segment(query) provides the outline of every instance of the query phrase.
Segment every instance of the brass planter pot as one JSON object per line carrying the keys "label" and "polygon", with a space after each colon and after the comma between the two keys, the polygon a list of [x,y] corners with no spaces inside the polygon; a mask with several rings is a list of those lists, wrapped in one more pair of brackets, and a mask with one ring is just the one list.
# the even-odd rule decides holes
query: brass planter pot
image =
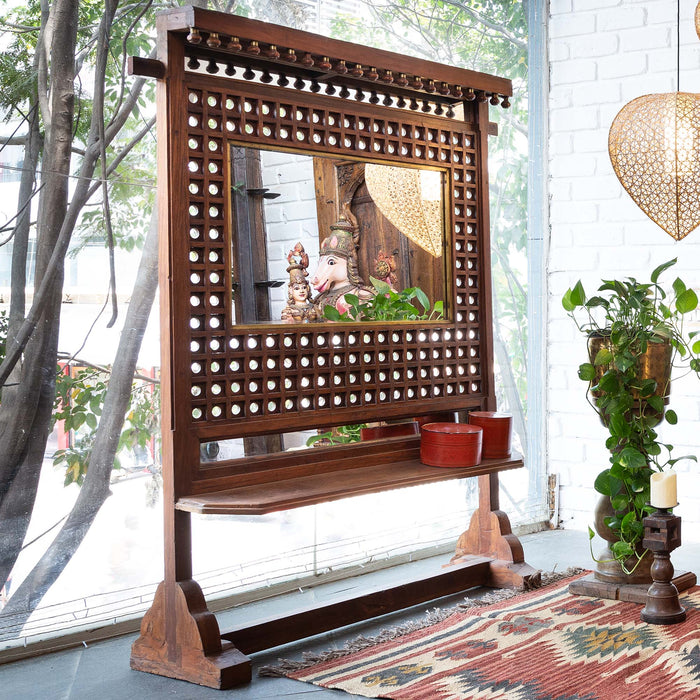
{"label": "brass planter pot", "polygon": [[[648,342],[647,351],[639,357],[639,376],[640,380],[654,379],[658,385],[656,395],[661,396],[665,405],[669,404],[671,371],[672,345],[667,341],[656,343]],[[588,351],[591,364],[602,347],[611,350],[610,337],[597,334],[589,336],[588,343]],[[633,411],[642,411],[648,419],[655,419],[658,424],[663,418],[663,412],[657,412],[649,407],[646,398],[641,398],[637,392],[633,391],[634,400]],[[595,378],[590,385],[590,392],[596,402],[603,392],[593,390],[609,367],[609,365],[595,366]],[[603,415],[600,419],[605,423]]]}
{"label": "brass planter pot", "polygon": [[[606,542],[606,546],[596,556],[597,562],[594,574],[595,579],[604,582],[619,584],[651,584],[652,578],[650,569],[653,562],[653,556],[651,552],[646,553],[639,562],[633,557],[625,561],[625,568],[633,573],[626,574],[619,561],[615,560],[610,546],[618,539],[617,534],[605,524],[605,518],[614,514],[609,496],[601,495],[594,511],[594,524],[597,534]],[[640,554],[643,549],[639,549]]]}

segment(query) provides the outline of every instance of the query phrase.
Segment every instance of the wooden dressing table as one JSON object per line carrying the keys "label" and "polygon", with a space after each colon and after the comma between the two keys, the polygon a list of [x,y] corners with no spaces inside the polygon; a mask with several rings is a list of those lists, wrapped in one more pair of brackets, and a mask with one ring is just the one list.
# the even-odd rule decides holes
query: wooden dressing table
{"label": "wooden dressing table", "polygon": [[[158,60],[132,58],[132,73],[157,78],[163,455],[165,522],[165,575],[132,649],[131,667],[222,689],[251,680],[249,653],[479,585],[514,586],[539,575],[524,562],[522,549],[498,503],[498,471],[522,467],[521,458],[485,461],[470,469],[440,469],[420,464],[418,435],[339,446],[254,454],[286,432],[439,413],[494,409],[488,196],[487,139],[496,130],[488,121],[489,104],[507,107],[512,90],[508,80],[198,8],[183,7],[158,16]],[[287,324],[271,321],[245,322],[237,283],[255,272],[255,244],[244,254],[231,243],[255,218],[255,204],[232,205],[241,192],[233,178],[232,149],[244,147],[435,170],[443,183],[444,254],[434,262],[443,279],[447,321]],[[372,591],[358,598],[222,634],[192,574],[191,514],[263,514],[362,494],[479,475],[479,507],[459,541],[453,565],[397,589]],[[200,458],[203,444],[237,438],[247,440],[248,457],[210,462]],[[234,268],[242,279],[232,282]]]}

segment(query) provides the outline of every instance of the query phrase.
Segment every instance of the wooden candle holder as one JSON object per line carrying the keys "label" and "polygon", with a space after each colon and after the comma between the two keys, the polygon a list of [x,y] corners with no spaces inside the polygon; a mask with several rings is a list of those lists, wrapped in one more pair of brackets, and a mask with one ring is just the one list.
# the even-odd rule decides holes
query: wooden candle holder
{"label": "wooden candle holder", "polygon": [[670,553],[681,544],[681,518],[672,514],[665,508],[659,508],[654,514],[644,519],[645,535],[642,545],[653,552],[654,558],[651,568],[653,582],[648,591],[646,604],[641,613],[641,620],[653,624],[669,625],[685,621],[687,612],[680,604],[678,590],[672,582],[674,567],[670,560]]}

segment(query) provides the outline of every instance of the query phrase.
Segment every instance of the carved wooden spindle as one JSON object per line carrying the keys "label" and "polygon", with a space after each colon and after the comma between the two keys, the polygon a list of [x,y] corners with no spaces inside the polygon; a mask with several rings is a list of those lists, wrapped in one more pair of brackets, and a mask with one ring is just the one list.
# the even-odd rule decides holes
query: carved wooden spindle
{"label": "carved wooden spindle", "polygon": [[651,568],[651,573],[653,582],[648,591],[646,604],[641,613],[642,621],[654,624],[666,625],[682,622],[686,619],[686,610],[680,604],[678,590],[672,581],[674,574],[674,567],[670,560],[670,553],[681,544],[681,518],[672,514],[665,508],[658,508],[656,512],[643,520],[644,532],[643,546],[653,552],[654,558]]}

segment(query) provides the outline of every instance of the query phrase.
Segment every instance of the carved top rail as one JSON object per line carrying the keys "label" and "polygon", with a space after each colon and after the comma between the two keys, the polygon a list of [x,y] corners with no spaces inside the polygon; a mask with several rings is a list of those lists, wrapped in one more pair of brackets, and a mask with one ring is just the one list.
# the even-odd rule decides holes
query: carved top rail
{"label": "carved top rail", "polygon": [[293,30],[232,15],[226,15],[193,7],[175,9],[162,15],[160,27],[169,32],[186,32],[187,55],[196,60],[203,59],[211,73],[217,73],[216,63],[222,61],[231,75],[235,65],[244,65],[249,69],[261,69],[265,72],[277,69],[287,76],[308,79],[319,84],[333,83],[342,86],[400,96],[414,101],[421,98],[441,104],[456,104],[463,100],[486,101],[508,107],[513,88],[510,80],[473,71],[457,68],[297,30]]}

